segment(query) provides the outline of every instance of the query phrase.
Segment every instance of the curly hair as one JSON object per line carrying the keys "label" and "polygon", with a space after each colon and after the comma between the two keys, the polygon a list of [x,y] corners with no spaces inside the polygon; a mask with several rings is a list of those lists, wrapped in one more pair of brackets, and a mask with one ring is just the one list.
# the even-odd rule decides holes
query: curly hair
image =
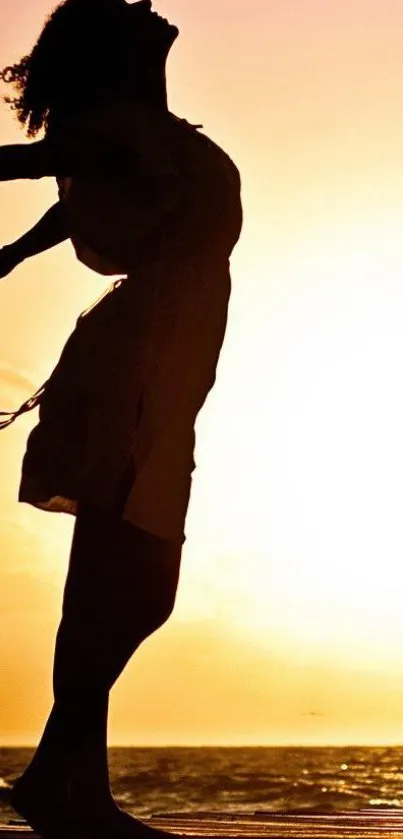
{"label": "curly hair", "polygon": [[63,0],[49,16],[31,53],[15,64],[4,68],[0,73],[0,80],[13,85],[17,92],[15,97],[5,96],[4,100],[16,112],[18,120],[25,129],[29,137],[33,137],[43,128],[47,131],[51,125],[102,99],[116,88],[117,80],[123,86],[127,77],[127,55],[133,52],[133,44],[127,49],[125,39],[124,10],[127,5],[123,0]]}

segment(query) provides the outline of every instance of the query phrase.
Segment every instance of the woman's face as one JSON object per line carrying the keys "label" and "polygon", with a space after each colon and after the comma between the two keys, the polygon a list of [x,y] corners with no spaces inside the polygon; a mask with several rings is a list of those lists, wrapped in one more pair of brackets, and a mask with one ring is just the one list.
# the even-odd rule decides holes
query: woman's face
{"label": "woman's face", "polygon": [[156,12],[152,10],[152,0],[138,0],[138,2],[128,3],[124,0],[119,0],[124,4],[125,10],[125,19],[126,33],[130,36],[131,28],[133,32],[133,42],[137,50],[140,37],[142,51],[145,56],[166,59],[170,49],[179,34],[178,28],[170,23]]}

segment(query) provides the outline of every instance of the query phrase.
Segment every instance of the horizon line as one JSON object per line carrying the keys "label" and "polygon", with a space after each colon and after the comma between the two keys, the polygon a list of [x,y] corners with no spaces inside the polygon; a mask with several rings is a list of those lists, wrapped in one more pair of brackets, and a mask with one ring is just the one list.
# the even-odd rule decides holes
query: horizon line
{"label": "horizon line", "polygon": [[[178,743],[174,744],[166,743],[140,744],[114,743],[108,744],[107,749],[158,749],[162,748],[173,749],[198,748],[223,748],[234,749],[257,748],[308,748],[312,749],[317,748],[338,748],[342,749],[349,748],[403,748],[403,743],[384,743],[361,743],[325,743],[321,744],[315,743],[246,743],[242,744],[220,743]],[[38,743],[10,744],[6,744],[0,743],[0,749],[14,749],[36,748]]]}

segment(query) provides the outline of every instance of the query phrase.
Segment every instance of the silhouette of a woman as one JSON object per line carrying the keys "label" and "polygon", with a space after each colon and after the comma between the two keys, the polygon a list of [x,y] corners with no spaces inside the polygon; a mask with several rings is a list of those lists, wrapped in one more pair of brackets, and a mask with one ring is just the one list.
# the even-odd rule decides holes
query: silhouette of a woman
{"label": "silhouette of a woman", "polygon": [[48,381],[14,416],[39,404],[39,422],[29,435],[18,499],[46,510],[69,512],[76,518],[54,661],[54,704],[34,756],[12,790],[11,804],[44,839],[114,832],[113,836],[151,837],[162,834],[118,808],[110,791],[107,757],[108,693],[138,646],[169,619],[175,601],[194,462],[194,423],[213,383],[225,331],[230,290],[229,257],[240,234],[242,222],[239,172],[225,153],[209,139],[168,110],[165,69],[168,54],[179,30],[153,12],[149,0],[128,4],[123,0],[64,0],[47,21],[32,53],[3,73],[3,81],[15,84],[18,94],[12,104],[31,138],[44,127],[43,140],[0,148],[0,180],[57,176],[61,198],[31,231],[0,251],[0,274],[5,275],[22,260],[71,237],[79,257],[107,275],[111,264],[125,275],[101,301],[81,315]]}

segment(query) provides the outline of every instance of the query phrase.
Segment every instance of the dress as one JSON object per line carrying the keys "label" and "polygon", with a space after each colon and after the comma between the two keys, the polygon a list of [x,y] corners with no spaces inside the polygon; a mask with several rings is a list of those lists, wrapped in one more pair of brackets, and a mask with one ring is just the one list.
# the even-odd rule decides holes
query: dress
{"label": "dress", "polygon": [[126,494],[122,518],[162,538],[181,543],[186,539],[184,530],[194,468],[195,420],[215,380],[217,364],[225,334],[231,287],[229,257],[241,231],[242,215],[239,172],[229,157],[203,134],[168,112],[165,119],[169,131],[163,137],[181,174],[181,198],[173,212],[139,243],[138,256],[127,275],[113,284],[108,292],[79,318],[47,383],[30,402],[29,409],[39,403],[39,421],[28,437],[18,496],[19,500],[47,510],[76,514],[80,503],[92,503],[106,509],[113,508],[128,466],[133,476]]}

